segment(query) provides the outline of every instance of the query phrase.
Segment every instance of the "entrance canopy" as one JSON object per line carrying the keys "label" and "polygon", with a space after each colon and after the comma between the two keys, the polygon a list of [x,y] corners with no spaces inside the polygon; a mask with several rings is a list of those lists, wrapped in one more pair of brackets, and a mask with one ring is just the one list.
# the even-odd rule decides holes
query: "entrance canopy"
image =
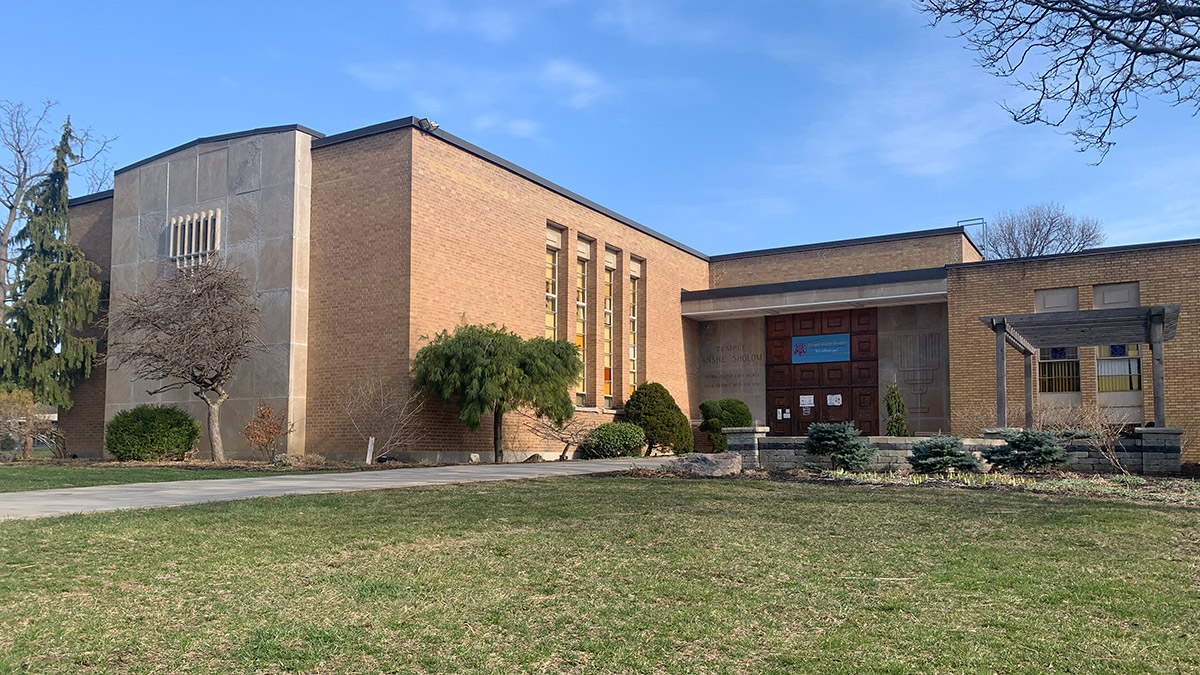
{"label": "entrance canopy", "polygon": [[1161,343],[1174,339],[1181,305],[1158,305],[1154,306],[1108,309],[987,316],[979,317],[996,335],[997,395],[997,426],[1007,426],[1005,346],[1010,345],[1025,357],[1026,427],[1033,425],[1032,396],[1032,358],[1038,348],[1098,346],[1117,344],[1150,344],[1153,363],[1153,389],[1155,424],[1160,427],[1165,426],[1164,371]]}

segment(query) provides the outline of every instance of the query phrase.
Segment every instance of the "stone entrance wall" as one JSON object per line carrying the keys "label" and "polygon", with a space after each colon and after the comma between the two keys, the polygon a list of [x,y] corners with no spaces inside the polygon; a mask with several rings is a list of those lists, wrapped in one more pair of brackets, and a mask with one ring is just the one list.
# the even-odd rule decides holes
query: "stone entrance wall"
{"label": "stone entrance wall", "polygon": [[[767,436],[769,427],[726,428],[729,451],[741,454],[744,468],[775,470],[799,469],[811,464],[830,469],[829,457],[809,455],[804,449],[806,437],[781,437]],[[1180,472],[1180,431],[1172,429],[1138,428],[1139,437],[1122,440],[1117,459],[1130,473],[1151,475],[1172,474]],[[899,437],[873,436],[864,438],[878,450],[868,470],[908,472],[911,468],[907,461],[914,444],[926,439],[918,437]],[[1064,444],[1070,455],[1066,469],[1082,473],[1109,473],[1118,471],[1097,449],[1085,441]],[[963,439],[964,448],[978,454],[986,448],[1005,444],[1001,439]]]}

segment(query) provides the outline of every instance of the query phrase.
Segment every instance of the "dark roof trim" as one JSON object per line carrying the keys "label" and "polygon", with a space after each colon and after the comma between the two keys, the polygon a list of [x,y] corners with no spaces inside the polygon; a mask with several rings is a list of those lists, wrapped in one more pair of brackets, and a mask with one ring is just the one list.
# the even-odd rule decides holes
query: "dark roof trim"
{"label": "dark roof trim", "polygon": [[297,124],[260,128],[207,137],[201,137],[116,170],[113,175],[120,174],[198,145],[217,142],[258,135],[294,131],[306,133],[318,139],[323,138],[324,134]]}
{"label": "dark roof trim", "polygon": [[902,240],[959,234],[963,236],[978,250],[974,243],[967,234],[965,228],[961,226],[879,235],[867,237],[776,248],[756,250],[709,256],[712,262],[793,253],[815,250]]}
{"label": "dark roof trim", "polygon": [[1200,245],[1200,239],[1180,240],[1155,242],[1089,249],[1077,252],[1015,258],[994,259],[975,262],[949,264],[947,268],[967,268],[992,265],[1046,261],[1068,258],[1129,252]]}
{"label": "dark roof trim", "polygon": [[807,280],[691,291],[682,291],[681,300],[705,300],[773,294],[825,289],[858,287],[894,283],[901,283],[945,279],[948,275],[945,267],[919,269]]}
{"label": "dark roof trim", "polygon": [[68,203],[68,207],[72,207],[111,198],[113,197],[113,189],[106,190],[69,199]]}
{"label": "dark roof trim", "polygon": [[[568,199],[703,260],[708,261],[710,257],[701,252],[607,208],[462,139],[438,128],[424,131],[460,149],[558,194]],[[416,117],[411,116],[329,136],[313,143],[313,149],[338,143],[405,128],[421,128]]]}

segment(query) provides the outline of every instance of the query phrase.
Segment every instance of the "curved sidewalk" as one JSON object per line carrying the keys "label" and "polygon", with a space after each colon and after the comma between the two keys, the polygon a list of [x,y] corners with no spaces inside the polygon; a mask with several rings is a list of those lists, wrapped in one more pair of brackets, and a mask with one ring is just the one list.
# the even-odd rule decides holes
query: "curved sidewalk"
{"label": "curved sidewalk", "polygon": [[0,520],[27,519],[62,515],[240,500],[247,498],[391,489],[446,484],[593,474],[627,470],[632,467],[656,469],[672,457],[657,458],[630,458],[521,464],[485,464],[321,474],[269,476],[248,478],[139,483],[5,493],[0,493]]}

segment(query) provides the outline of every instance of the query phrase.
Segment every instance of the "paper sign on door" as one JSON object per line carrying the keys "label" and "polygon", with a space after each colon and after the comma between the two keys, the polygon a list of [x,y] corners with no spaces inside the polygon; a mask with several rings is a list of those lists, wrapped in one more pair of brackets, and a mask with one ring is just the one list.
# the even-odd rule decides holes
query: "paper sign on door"
{"label": "paper sign on door", "polygon": [[828,394],[827,397],[827,406],[842,406],[842,394]]}
{"label": "paper sign on door", "polygon": [[806,407],[810,408],[815,406],[815,395],[802,395],[798,397],[798,403],[797,403],[799,407]]}

